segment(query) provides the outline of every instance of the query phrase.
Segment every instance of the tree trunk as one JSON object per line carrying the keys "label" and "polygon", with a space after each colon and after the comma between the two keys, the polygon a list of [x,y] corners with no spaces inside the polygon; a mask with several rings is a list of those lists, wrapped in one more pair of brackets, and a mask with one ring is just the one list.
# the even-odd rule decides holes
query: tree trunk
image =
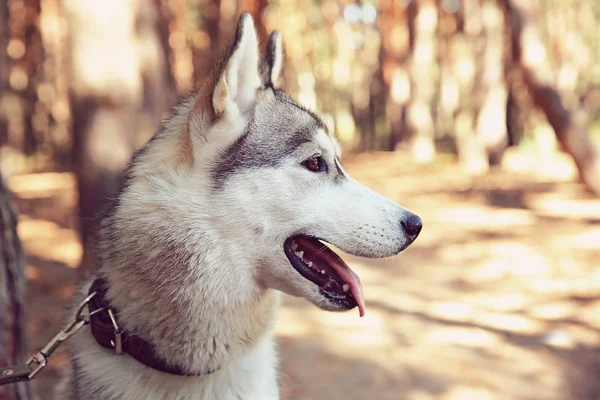
{"label": "tree trunk", "polygon": [[5,94],[8,88],[8,77],[9,61],[7,51],[9,36],[8,26],[9,16],[8,5],[6,1],[0,1],[0,146],[4,145],[8,138],[7,132],[8,124],[5,102]]}
{"label": "tree trunk", "polygon": [[414,20],[414,13],[409,13],[410,9],[415,9],[408,3],[402,3],[390,0],[380,0],[379,5],[378,29],[381,37],[380,60],[386,98],[386,116],[390,126],[390,149],[395,149],[401,141],[408,139],[409,133],[406,124],[406,114],[411,96],[411,86],[409,68],[409,64],[411,45],[411,30]]}
{"label": "tree trunk", "polygon": [[155,0],[155,6],[158,2],[161,7],[158,7],[160,18],[169,22],[164,27],[161,35],[166,38],[172,73],[177,87],[177,91],[179,95],[187,94],[194,86],[194,69],[193,48],[190,47],[190,40],[193,47],[202,45],[207,37],[200,36],[198,31],[194,32],[193,36],[188,40],[186,20],[188,16],[187,12],[190,5],[198,2],[200,0]]}
{"label": "tree trunk", "polygon": [[[26,280],[24,270],[25,265],[23,251],[17,233],[17,218],[9,193],[0,175],[0,324],[0,365],[4,366],[19,364],[26,361],[27,355],[25,332],[24,300]],[[0,400],[23,400],[33,398],[29,382],[0,386]]]}
{"label": "tree trunk", "polygon": [[177,82],[175,78],[174,63],[174,55],[171,47],[169,43],[170,35],[171,31],[170,27],[174,22],[174,15],[170,8],[167,0],[154,0],[154,9],[156,13],[156,32],[162,53],[162,61],[165,65],[166,70],[165,79],[165,83],[170,90],[172,95],[176,94]]}
{"label": "tree trunk", "polygon": [[594,193],[600,195],[600,159],[598,153],[585,128],[581,127],[573,118],[571,113],[564,105],[557,89],[553,87],[548,60],[535,23],[538,3],[527,0],[497,0],[505,15],[505,26],[511,30],[511,42],[514,61],[518,64],[522,74],[523,80],[529,91],[535,104],[544,114],[555,132],[557,139],[563,150],[571,155],[578,169],[581,180]]}
{"label": "tree trunk", "polygon": [[154,132],[157,126],[169,116],[169,110],[175,103],[178,98],[174,84],[175,80],[169,64],[170,46],[164,47],[163,37],[165,28],[168,32],[168,26],[164,28],[164,22],[161,17],[159,4],[154,3],[154,7],[146,5],[138,8],[135,19],[138,57],[140,71],[143,83],[143,110],[144,114],[142,120],[147,126],[142,126],[136,147],[143,145]]}
{"label": "tree trunk", "polygon": [[239,0],[238,3],[236,15],[238,19],[242,12],[249,12],[252,16],[254,20],[258,37],[261,44],[265,47],[268,37],[268,33],[265,26],[263,15],[263,13],[268,4],[268,0]]}
{"label": "tree trunk", "polygon": [[439,19],[437,37],[437,44],[438,48],[437,57],[437,62],[439,66],[439,98],[436,112],[437,116],[436,127],[438,140],[443,139],[442,143],[438,143],[442,151],[455,152],[456,140],[454,136],[454,120],[460,105],[460,96],[459,83],[453,67],[453,40],[458,31],[462,31],[462,14],[453,9],[448,9],[444,2],[437,1]]}
{"label": "tree trunk", "polygon": [[68,1],[63,3],[70,27],[71,87],[70,95],[73,119],[73,157],[78,180],[80,227],[84,251],[82,266],[86,269],[94,269],[96,262],[91,246],[99,215],[118,192],[121,176],[133,150],[137,147],[140,124],[140,114],[143,107],[143,95],[142,64],[138,53],[136,32],[137,0],[107,0],[103,1]]}
{"label": "tree trunk", "polygon": [[493,0],[483,0],[481,4],[483,34],[485,39],[485,47],[479,64],[481,69],[478,75],[480,96],[481,96],[480,108],[476,122],[476,135],[482,141],[490,165],[496,165],[500,164],[502,156],[508,144],[508,137],[506,119],[507,113],[508,90],[506,73],[508,69],[504,64],[509,55],[505,53],[504,39],[504,26],[503,15],[496,5]]}
{"label": "tree trunk", "polygon": [[196,86],[199,86],[208,75],[218,55],[219,33],[220,0],[206,0],[201,2],[199,9],[199,17],[197,22],[197,26],[202,27],[198,31],[194,32],[192,39],[192,48],[194,72],[194,81]]}
{"label": "tree trunk", "polygon": [[413,157],[417,162],[431,162],[435,155],[435,127],[432,112],[432,104],[434,99],[437,76],[435,63],[436,45],[436,33],[438,21],[438,10],[433,0],[421,0],[415,3],[416,11],[414,20],[412,54],[410,70],[412,90],[412,100],[408,108],[407,121],[411,131],[411,149]]}
{"label": "tree trunk", "polygon": [[36,105],[38,98],[36,90],[41,76],[40,69],[43,59],[44,51],[39,27],[40,5],[40,0],[11,0],[8,4],[9,16],[8,27],[13,45],[8,48],[9,55],[12,59],[10,66],[10,81],[13,91],[18,95],[21,118],[18,124],[18,129],[13,132],[9,132],[9,137],[12,136],[12,143],[25,154],[31,155],[36,151],[40,137],[40,132],[36,131],[33,123],[36,112]]}
{"label": "tree trunk", "polygon": [[44,114],[44,124],[41,128],[45,139],[41,151],[49,151],[53,159],[58,165],[65,166],[71,165],[72,150],[71,119],[69,112],[69,86],[67,44],[67,33],[64,27],[66,21],[62,12],[61,0],[41,0],[40,30],[42,35],[44,52],[43,71],[43,85],[38,86],[39,98],[38,105]]}
{"label": "tree trunk", "polygon": [[481,60],[485,50],[485,40],[482,22],[482,0],[464,0],[461,4],[461,11],[463,22],[463,28],[451,42],[453,65],[453,70],[459,90],[460,105],[454,121],[454,131],[459,159],[461,164],[466,171],[475,175],[481,175],[488,171],[489,163],[484,141],[478,134],[477,126],[484,94],[481,86],[482,66]]}

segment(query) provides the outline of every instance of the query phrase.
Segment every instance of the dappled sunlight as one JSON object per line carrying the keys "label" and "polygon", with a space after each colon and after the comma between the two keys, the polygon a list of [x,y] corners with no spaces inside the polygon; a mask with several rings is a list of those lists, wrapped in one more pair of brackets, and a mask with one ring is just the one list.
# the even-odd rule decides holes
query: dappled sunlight
{"label": "dappled sunlight", "polygon": [[571,181],[577,178],[577,169],[572,159],[567,155],[563,153],[544,152],[540,154],[532,153],[531,150],[525,150],[518,148],[508,148],[502,160],[502,166],[507,170],[519,174],[528,175],[536,179],[542,180],[561,181]]}
{"label": "dappled sunlight", "polygon": [[28,281],[34,281],[39,279],[42,275],[40,269],[36,267],[29,265],[25,268],[25,275]]}
{"label": "dappled sunlight", "polygon": [[[598,325],[592,326],[587,320],[583,321],[575,321],[570,323],[562,322],[559,318],[555,324],[555,330],[548,331],[547,335],[541,338],[543,343],[556,348],[586,348],[590,349],[591,354],[596,354],[597,348],[600,347],[600,334],[598,329]],[[582,314],[581,319],[584,319]]]}
{"label": "dappled sunlight", "polygon": [[39,197],[42,195],[56,195],[56,191],[67,190],[73,190],[76,184],[74,175],[70,173],[47,172],[49,173],[42,173],[18,175],[11,177],[7,182],[8,187],[12,192],[16,192],[20,198]]}
{"label": "dappled sunlight", "polygon": [[502,398],[509,398],[507,397],[497,397],[495,394],[493,395],[488,391],[484,388],[480,387],[457,385],[452,387],[447,391],[440,396],[434,398],[445,400],[489,400],[496,400]]}
{"label": "dappled sunlight", "polygon": [[439,302],[427,302],[426,314],[432,317],[444,320],[445,319],[460,322],[467,322],[471,321],[476,311],[472,305],[463,301],[443,301]]}
{"label": "dappled sunlight", "polygon": [[31,256],[50,261],[63,263],[72,268],[77,268],[82,256],[82,248],[78,240],[77,233],[71,229],[65,229],[52,222],[43,220],[31,219],[25,217],[20,219],[18,227],[19,236],[23,240],[26,253]]}
{"label": "dappled sunlight", "polygon": [[[594,212],[600,203],[560,177],[538,181],[524,175],[511,180],[494,171],[484,182],[462,174],[454,177],[451,166],[439,165],[437,171],[424,170],[417,176],[390,173],[393,157],[362,155],[346,164],[350,173],[419,214],[424,219],[424,230],[413,246],[399,256],[383,260],[371,260],[344,255],[363,283],[367,309],[365,318],[360,319],[355,311],[338,314],[323,312],[304,300],[286,297],[276,330],[283,343],[283,362],[289,376],[300,382],[312,382],[311,377],[293,366],[307,359],[326,363],[330,369],[323,369],[327,381],[334,382],[340,370],[370,384],[372,388],[366,389],[349,378],[334,398],[365,398],[377,392],[384,399],[551,399],[580,398],[567,393],[600,393],[597,383],[587,378],[588,364],[579,363],[578,349],[597,349],[600,345],[600,301],[587,301],[600,295],[600,254],[597,243],[598,229],[592,225],[600,214]],[[298,389],[298,399],[323,398],[324,385],[316,378],[315,383]],[[361,367],[376,365],[372,373],[364,375]],[[395,389],[401,396],[385,395]],[[578,378],[576,387],[570,386],[574,376]],[[563,204],[571,209],[561,211]],[[386,376],[392,370],[391,382]]]}
{"label": "dappled sunlight", "polygon": [[571,319],[578,311],[579,307],[576,303],[569,301],[558,301],[552,302],[553,301],[545,303],[531,305],[527,310],[528,314],[537,319],[542,320],[548,320]]}
{"label": "dappled sunlight", "polygon": [[530,300],[526,295],[519,293],[504,292],[502,293],[483,293],[479,293],[470,300],[480,308],[491,311],[508,312],[514,312],[522,310],[530,306]]}
{"label": "dappled sunlight", "polygon": [[574,219],[587,219],[591,218],[596,220],[600,220],[600,200],[591,198],[586,199],[570,198],[573,194],[550,193],[549,194],[539,195],[532,198],[528,203],[529,207],[540,215],[555,217]]}
{"label": "dappled sunlight", "polygon": [[434,345],[456,345],[470,347],[479,347],[484,348],[500,344],[502,340],[500,336],[480,328],[445,327],[439,327],[431,330],[424,336],[423,340]]}
{"label": "dappled sunlight", "polygon": [[600,227],[586,232],[571,234],[558,234],[549,242],[554,246],[575,249],[579,249],[598,250],[600,247]]}
{"label": "dappled sunlight", "polygon": [[294,299],[299,304],[292,309],[285,307],[281,310],[278,320],[277,331],[280,336],[302,338],[318,333],[320,337],[320,344],[327,347],[330,351],[348,355],[348,351],[355,345],[357,351],[362,352],[368,349],[381,349],[391,345],[395,345],[396,341],[385,323],[385,313],[377,309],[367,310],[365,317],[360,318],[356,310],[345,313],[326,313],[315,307],[306,307],[305,300]]}
{"label": "dappled sunlight", "polygon": [[[477,263],[471,271],[466,272],[466,279],[472,282],[486,282],[500,279],[507,276],[520,277],[529,277],[543,274],[551,270],[547,260],[540,254],[527,248],[525,253],[506,253],[496,252],[493,245],[485,253],[486,259],[482,262]],[[509,246],[501,246],[506,249]]]}
{"label": "dappled sunlight", "polygon": [[[367,315],[360,319],[357,310],[338,314],[322,311],[305,300],[286,296],[277,319],[276,332],[280,346],[282,397],[288,399],[353,399],[376,398],[380,400],[414,399],[419,400],[511,399],[554,400],[587,398],[569,393],[600,393],[600,385],[589,371],[600,344],[600,232],[598,225],[600,201],[592,199],[577,185],[560,180],[539,179],[524,175],[508,175],[502,171],[493,171],[484,179],[473,177],[444,162],[417,170],[400,155],[376,153],[353,156],[346,163],[348,171],[370,187],[398,201],[421,216],[425,227],[416,242],[401,255],[381,260],[342,256],[363,281]],[[71,174],[34,174],[9,179],[20,214],[19,232],[27,255],[27,275],[29,283],[31,346],[36,349],[63,320],[64,311],[74,293],[81,253],[74,215],[76,205],[75,182]],[[52,380],[65,362],[59,355],[55,371],[39,378]]]}
{"label": "dappled sunlight", "polygon": [[511,227],[527,225],[533,225],[536,221],[536,217],[529,212],[521,210],[501,209],[500,208],[490,209],[490,207],[464,207],[466,208],[446,209],[438,211],[435,216],[439,221],[449,224],[466,225],[472,227],[483,227],[487,228],[502,227]]}
{"label": "dappled sunlight", "polygon": [[473,322],[480,326],[512,333],[517,333],[529,335],[538,334],[544,331],[546,326],[544,323],[522,316],[508,313],[490,312],[480,311],[474,315]]}
{"label": "dappled sunlight", "polygon": [[[0,169],[16,212],[28,287],[25,298],[29,352],[37,351],[61,328],[83,279],[93,276],[109,258],[128,258],[111,240],[165,242],[139,256],[170,263],[159,286],[171,289],[181,272],[213,256],[246,269],[260,263],[260,286],[288,287],[281,272],[268,277],[275,252],[283,259],[281,242],[252,261],[239,251],[233,261],[217,249],[240,238],[226,236],[235,221],[225,221],[228,206],[247,213],[233,198],[258,188],[240,175],[245,168],[282,168],[281,187],[294,185],[283,161],[301,141],[292,140],[266,158],[245,148],[260,143],[261,134],[283,125],[286,135],[312,131],[300,127],[308,113],[294,106],[292,99],[311,110],[339,142],[345,171],[360,183],[421,217],[424,224],[417,240],[399,255],[378,260],[339,253],[363,283],[366,315],[361,319],[357,309],[342,313],[325,312],[304,299],[285,296],[274,328],[279,348],[281,400],[583,400],[600,399],[600,151],[600,45],[599,39],[600,0],[540,0],[232,1],[6,0],[1,8],[0,107]],[[106,220],[106,208],[123,194],[155,201],[163,177],[177,184],[212,185],[217,192],[191,189],[192,203],[181,196],[171,205],[178,218],[189,218],[194,229],[179,238],[170,237],[176,230],[149,226],[148,210],[132,205],[117,225]],[[297,211],[292,234],[309,233],[339,243],[332,235],[370,242],[374,249],[395,236],[365,225],[358,232],[340,232],[336,222],[326,225]],[[41,399],[46,400],[68,361],[62,347],[32,385]],[[219,209],[207,226],[199,226],[206,216],[184,215],[198,200],[198,190],[217,202],[196,206]],[[249,222],[247,234],[271,237],[284,226],[267,220]],[[321,204],[335,204],[337,214],[352,221],[354,208],[321,192]],[[387,207],[389,225],[410,235],[409,223]],[[330,158],[328,171],[313,177],[316,191],[337,174]],[[122,191],[132,176],[141,182],[140,190]],[[227,280],[212,280],[229,301]],[[162,202],[154,211],[168,219],[170,205]],[[192,274],[201,282],[208,278],[201,264]],[[11,262],[15,246],[0,246]],[[181,332],[167,326],[160,339]],[[233,101],[218,108],[219,93]],[[19,285],[5,285],[8,289],[8,300]],[[273,100],[284,110],[273,115]],[[252,17],[236,23],[244,10]],[[14,233],[4,225],[5,238]]]}
{"label": "dappled sunlight", "polygon": [[558,277],[553,278],[541,277],[537,278],[531,282],[531,292],[541,295],[546,295],[555,293],[565,295],[570,294],[574,296],[596,296],[600,295],[600,273],[596,272],[587,277],[587,275],[574,277],[568,280],[564,278]]}

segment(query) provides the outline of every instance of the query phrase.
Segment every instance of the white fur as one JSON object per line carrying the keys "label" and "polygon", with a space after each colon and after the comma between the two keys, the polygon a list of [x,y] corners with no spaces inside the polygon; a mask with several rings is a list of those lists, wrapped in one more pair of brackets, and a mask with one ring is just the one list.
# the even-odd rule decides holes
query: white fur
{"label": "white fur", "polygon": [[214,108],[218,115],[222,115],[229,120],[235,120],[239,115],[247,111],[254,101],[256,93],[256,89],[261,86],[261,82],[258,70],[259,55],[258,50],[258,46],[255,29],[251,17],[248,16],[240,20],[242,35],[240,41],[228,60],[227,64],[215,87],[212,99]]}
{"label": "white fur", "polygon": [[[60,399],[213,399],[278,400],[273,327],[280,291],[305,298],[325,310],[340,309],[322,295],[316,285],[301,276],[290,264],[283,251],[283,243],[289,236],[304,233],[321,237],[350,253],[372,257],[383,257],[396,254],[409,244],[409,239],[399,223],[409,212],[347,177],[341,177],[338,144],[320,128],[313,132],[311,141],[304,143],[291,154],[272,154],[280,159],[276,167],[248,168],[229,176],[216,190],[213,173],[223,151],[242,135],[257,102],[268,100],[269,92],[258,98],[258,55],[253,22],[247,17],[240,24],[244,35],[208,94],[201,90],[197,97],[208,95],[219,117],[216,122],[208,123],[206,110],[196,110],[202,98],[188,99],[163,129],[165,133],[157,137],[136,160],[130,172],[131,180],[119,197],[119,205],[103,224],[99,249],[101,272],[109,284],[107,299],[117,311],[122,328],[140,335],[153,344],[160,358],[191,372],[218,370],[210,375],[198,377],[179,377],[150,369],[126,355],[119,355],[98,346],[87,327],[73,339],[71,350],[76,369],[65,382]],[[314,173],[303,167],[301,162],[316,154],[322,155],[329,166],[329,173]],[[191,159],[180,155],[187,138],[191,141]],[[299,118],[305,111],[290,105],[289,115]],[[254,122],[276,119],[279,115],[263,115]],[[86,294],[88,283],[79,297]]]}
{"label": "white fur", "polygon": [[[185,400],[209,400],[222,399],[267,400],[280,398],[276,377],[276,355],[271,324],[260,340],[247,352],[236,359],[228,366],[212,374],[200,378],[175,376],[152,370],[126,355],[117,355],[112,351],[99,347],[92,337],[88,327],[84,327],[74,339],[72,344],[77,364],[82,365],[83,373],[93,378],[86,388],[91,391],[102,390],[102,397],[93,397],[93,399],[158,400],[170,399]],[[68,399],[68,380],[58,390],[57,400]],[[81,397],[87,399],[92,397]]]}
{"label": "white fur", "polygon": [[[227,182],[227,187],[217,201],[228,210],[230,222],[223,234],[236,236],[240,251],[249,259],[264,259],[269,268],[259,268],[258,279],[268,286],[295,296],[304,297],[319,307],[329,310],[336,310],[335,306],[326,302],[316,286],[301,276],[290,266],[281,246],[274,248],[273,243],[281,244],[295,232],[307,233],[330,240],[335,246],[353,254],[377,258],[395,255],[408,243],[409,239],[399,226],[399,222],[408,212],[404,208],[361,185],[349,177],[340,183],[334,183],[322,175],[313,173],[298,167],[299,162],[317,152],[323,155],[332,169],[339,153],[337,144],[321,130],[315,137],[315,142],[306,144],[298,160],[291,160],[286,166],[270,169],[250,170],[235,176]],[[246,235],[249,226],[258,228],[266,234],[259,237]],[[311,230],[306,232],[306,226],[310,226]]]}

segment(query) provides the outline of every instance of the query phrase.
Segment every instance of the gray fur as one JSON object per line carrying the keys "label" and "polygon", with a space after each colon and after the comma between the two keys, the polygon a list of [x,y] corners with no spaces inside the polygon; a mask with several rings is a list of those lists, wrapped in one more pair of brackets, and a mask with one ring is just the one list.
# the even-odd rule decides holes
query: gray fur
{"label": "gray fur", "polygon": [[[268,81],[261,84],[257,41],[249,14],[241,17],[233,46],[203,86],[183,101],[158,133],[132,160],[119,194],[112,208],[104,216],[98,238],[99,275],[107,281],[107,301],[116,310],[120,326],[154,344],[157,356],[195,376],[182,377],[153,370],[127,355],[119,355],[96,344],[87,326],[71,340],[71,371],[64,381],[59,399],[112,400],[213,399],[278,400],[277,365],[273,328],[280,292],[305,298],[323,310],[342,311],[347,309],[323,296],[319,287],[293,269],[282,248],[286,239],[301,232],[321,237],[349,253],[380,258],[396,254],[414,241],[401,228],[401,221],[413,214],[360,185],[344,173],[339,160],[339,148],[318,116],[302,107]],[[327,173],[313,173],[302,166],[302,162],[318,153],[330,165]],[[91,280],[81,287],[78,301],[87,294]],[[271,53],[281,57],[281,48]],[[362,292],[351,292],[359,300]]]}
{"label": "gray fur", "polygon": [[277,31],[273,31],[269,37],[266,48],[261,67],[262,71],[261,72],[266,86],[269,87],[278,89],[281,87],[283,78],[282,74],[284,63],[284,55],[283,46],[281,43],[281,34]]}
{"label": "gray fur", "polygon": [[[233,174],[245,169],[266,168],[275,168],[296,152],[301,144],[311,142],[316,132],[319,128],[327,132],[327,128],[318,116],[298,104],[282,91],[267,87],[256,105],[254,116],[249,122],[246,132],[224,152],[214,173],[214,179],[217,187],[221,186],[224,181]],[[278,118],[271,118],[274,114]]]}

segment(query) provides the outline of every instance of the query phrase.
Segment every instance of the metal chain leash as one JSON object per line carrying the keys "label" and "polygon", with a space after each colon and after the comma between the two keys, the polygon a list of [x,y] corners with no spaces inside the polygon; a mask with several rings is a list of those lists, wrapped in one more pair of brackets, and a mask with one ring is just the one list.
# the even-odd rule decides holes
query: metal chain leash
{"label": "metal chain leash", "polygon": [[89,313],[84,313],[84,309],[96,294],[96,291],[87,296],[82,302],[77,309],[72,320],[39,351],[28,359],[26,363],[8,367],[0,368],[0,386],[12,383],[31,380],[43,369],[48,365],[48,359],[59,346],[78,332],[84,325],[89,324],[91,315],[104,311],[104,307]]}

